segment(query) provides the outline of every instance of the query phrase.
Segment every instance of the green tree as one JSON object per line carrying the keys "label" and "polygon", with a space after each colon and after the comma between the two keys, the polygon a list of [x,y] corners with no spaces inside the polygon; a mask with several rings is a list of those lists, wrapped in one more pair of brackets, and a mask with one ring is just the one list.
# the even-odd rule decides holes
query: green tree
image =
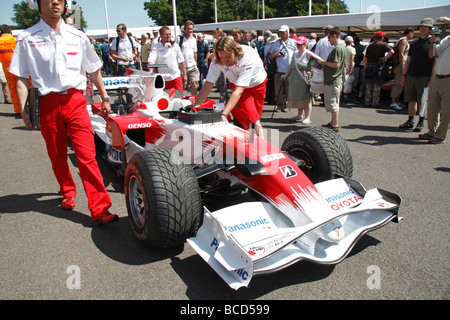
{"label": "green tree", "polygon": [[10,18],[17,24],[14,26],[10,26],[14,29],[25,29],[39,22],[40,17],[40,13],[36,10],[33,10],[29,9],[25,1],[22,1],[18,4],[14,4],[13,7],[14,17]]}
{"label": "green tree", "polygon": [[[177,12],[177,22],[182,25],[187,20],[193,20],[196,24],[205,23],[211,23],[215,21],[214,6],[214,0],[176,0]],[[258,0],[217,0],[217,8],[218,22],[256,19],[258,16]],[[265,0],[265,17],[270,18],[308,15],[309,0],[287,0],[283,1],[275,0]],[[154,20],[157,25],[172,25],[173,21],[172,0],[152,0],[144,2],[144,7],[150,19]],[[330,14],[349,12],[346,4],[341,0],[330,0]],[[316,0],[312,2],[312,14],[327,14],[327,9],[326,0]],[[259,1],[259,18],[262,18],[262,1]]]}
{"label": "green tree", "polygon": [[[25,1],[21,1],[20,3],[13,5],[14,16],[12,17],[12,21],[16,23],[16,25],[10,27],[14,29],[25,29],[30,27],[39,22],[41,16],[38,10],[33,10],[29,9]],[[80,16],[81,30],[83,31],[87,28],[87,24],[83,16],[83,11],[80,6]]]}

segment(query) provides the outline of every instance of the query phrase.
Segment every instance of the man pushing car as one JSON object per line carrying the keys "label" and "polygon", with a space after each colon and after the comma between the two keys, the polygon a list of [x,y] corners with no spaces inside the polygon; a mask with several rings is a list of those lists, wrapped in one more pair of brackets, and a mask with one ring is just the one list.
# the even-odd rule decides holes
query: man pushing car
{"label": "man pushing car", "polygon": [[[222,72],[229,81],[233,92],[222,113],[222,120],[227,121],[228,114],[232,113],[234,118],[242,125],[244,129],[248,129],[251,123],[255,125],[255,130],[258,136],[262,137],[262,127],[260,121],[262,115],[266,89],[267,75],[264,69],[263,64],[256,51],[247,46],[242,46],[238,44],[233,40],[227,37],[221,37],[215,45],[214,59],[210,66],[206,80],[206,82],[199,93],[195,103],[195,107],[199,107],[208,96],[217,80]],[[241,108],[244,112],[237,112],[236,108]]]}

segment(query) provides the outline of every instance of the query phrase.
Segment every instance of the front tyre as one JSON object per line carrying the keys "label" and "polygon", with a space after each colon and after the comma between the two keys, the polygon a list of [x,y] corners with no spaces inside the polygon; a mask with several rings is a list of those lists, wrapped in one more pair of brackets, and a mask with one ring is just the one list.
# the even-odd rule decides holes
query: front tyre
{"label": "front tyre", "polygon": [[191,166],[184,161],[176,152],[166,149],[157,149],[155,150],[143,151],[134,155],[127,166],[125,174],[125,194],[128,213],[133,230],[137,238],[152,248],[170,248],[184,243],[187,238],[194,236],[200,225],[201,221],[202,209],[199,186],[194,172]]}
{"label": "front tyre", "polygon": [[299,167],[308,177],[313,183],[317,183],[335,178],[335,174],[351,178],[353,174],[353,163],[350,151],[344,139],[337,133],[329,128],[319,127],[309,127],[297,131],[288,136],[282,144],[282,150],[286,153],[300,161]]}

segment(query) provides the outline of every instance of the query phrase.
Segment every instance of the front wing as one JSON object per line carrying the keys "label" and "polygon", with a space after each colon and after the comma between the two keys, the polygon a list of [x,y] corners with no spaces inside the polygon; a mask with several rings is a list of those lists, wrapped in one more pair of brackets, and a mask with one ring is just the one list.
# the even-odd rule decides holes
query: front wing
{"label": "front wing", "polygon": [[[354,245],[365,233],[383,226],[392,220],[398,221],[398,211],[401,200],[397,195],[378,189],[365,190],[359,183],[341,178],[316,184],[317,188],[336,210],[324,210],[327,214],[319,214],[317,219],[300,226],[295,225],[273,204],[266,202],[247,202],[212,212],[205,208],[204,221],[196,236],[187,241],[198,253],[222,278],[232,289],[248,286],[253,276],[277,271],[301,260],[307,260],[322,264],[337,264],[346,257]],[[327,234],[337,228],[342,235],[338,240],[330,240]],[[360,199],[359,201],[336,197],[339,193],[337,188],[344,190],[346,195],[351,194],[352,199]]]}

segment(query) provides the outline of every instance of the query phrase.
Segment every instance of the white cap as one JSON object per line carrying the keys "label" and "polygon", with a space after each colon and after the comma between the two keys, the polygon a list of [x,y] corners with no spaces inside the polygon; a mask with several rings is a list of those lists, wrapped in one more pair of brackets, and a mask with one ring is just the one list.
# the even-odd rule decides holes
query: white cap
{"label": "white cap", "polygon": [[354,41],[352,36],[348,36],[345,38],[345,42],[353,42]]}
{"label": "white cap", "polygon": [[287,32],[289,31],[289,27],[287,25],[283,25],[279,28],[278,32]]}

